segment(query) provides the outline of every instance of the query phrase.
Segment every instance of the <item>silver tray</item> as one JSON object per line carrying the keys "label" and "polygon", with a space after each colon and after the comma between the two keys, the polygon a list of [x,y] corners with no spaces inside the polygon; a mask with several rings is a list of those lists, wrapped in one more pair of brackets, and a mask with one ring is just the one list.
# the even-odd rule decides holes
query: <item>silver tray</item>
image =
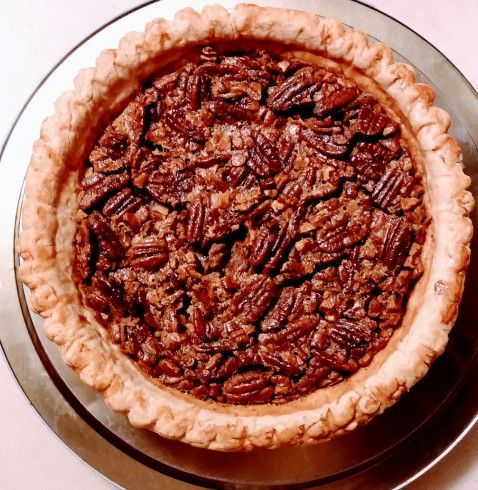
{"label": "silver tray", "polygon": [[[28,308],[28,293],[19,282],[16,273],[18,258],[14,253],[21,217],[18,211],[23,196],[22,185],[32,143],[36,137],[43,117],[52,112],[54,99],[67,87],[80,67],[90,66],[101,49],[115,46],[121,35],[132,30],[141,30],[146,22],[156,16],[171,17],[175,10],[194,2],[181,0],[165,0],[146,4],[117,18],[93,34],[60,61],[35,91],[19,115],[2,151],[0,169],[0,229],[4,231],[0,238],[0,303],[4,312],[0,322],[0,340],[9,363],[20,385],[33,405],[56,434],[81,458],[116,484],[128,488],[191,488],[191,484],[217,488],[305,488],[325,485],[329,488],[388,488],[404,486],[436,463],[471,429],[478,417],[478,396],[475,379],[478,374],[478,310],[475,306],[476,287],[470,279],[478,276],[477,238],[473,240],[472,247],[474,252],[459,318],[452,332],[446,352],[432,367],[426,377],[395,405],[366,426],[333,441],[307,448],[285,448],[277,450],[259,450],[245,454],[226,454],[195,448],[132,428],[123,416],[109,412],[98,394],[81,383],[74,373],[64,366],[54,345],[44,337],[41,319]],[[351,0],[279,1],[255,1],[265,5],[287,6],[341,19],[348,25],[362,29],[394,48],[397,58],[415,66],[419,79],[434,86],[437,93],[436,104],[451,112],[454,122],[452,133],[463,149],[466,171],[473,179],[473,193],[478,197],[478,121],[478,95],[462,75],[443,55],[412,31],[376,10]],[[228,7],[238,2],[232,0],[219,2]],[[208,2],[195,1],[196,8]],[[476,227],[476,210],[472,216]]]}

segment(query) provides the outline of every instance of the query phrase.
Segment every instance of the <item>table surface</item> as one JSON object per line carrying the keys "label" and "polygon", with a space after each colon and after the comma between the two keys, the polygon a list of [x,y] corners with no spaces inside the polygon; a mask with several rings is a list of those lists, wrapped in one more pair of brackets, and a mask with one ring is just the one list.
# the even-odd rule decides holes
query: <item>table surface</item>
{"label": "table surface", "polygon": [[[0,141],[4,140],[11,125],[25,101],[40,81],[65,53],[93,31],[117,15],[141,3],[137,0],[73,0],[33,2],[29,0],[0,0],[0,41],[2,60],[0,71]],[[14,490],[30,488],[54,490],[68,488],[72,490],[85,488],[111,489],[116,487],[85,464],[62,443],[37,414],[17,384],[1,351],[0,354],[0,419],[2,423],[2,443],[0,447],[0,487]],[[365,2],[394,17],[420,34],[446,55],[478,90],[478,67],[475,52],[478,41],[476,22],[478,18],[478,2],[474,0],[421,0],[369,0]],[[453,488],[461,490],[478,488],[478,425],[452,452],[422,478],[408,487],[419,490],[433,488],[437,490]]]}

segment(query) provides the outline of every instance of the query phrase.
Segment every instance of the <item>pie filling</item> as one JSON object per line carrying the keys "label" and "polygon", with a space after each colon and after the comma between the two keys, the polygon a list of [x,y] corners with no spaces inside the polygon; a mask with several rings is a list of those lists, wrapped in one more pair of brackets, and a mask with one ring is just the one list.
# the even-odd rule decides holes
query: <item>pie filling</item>
{"label": "pie filling", "polygon": [[151,82],[106,129],[89,156],[85,175],[80,185],[75,274],[84,302],[95,311],[112,338],[142,371],[162,384],[200,398],[234,404],[285,403],[337,382],[370,363],[375,353],[384,347],[403,317],[408,294],[422,273],[421,252],[429,220],[423,202],[423,185],[398,122],[376,100],[340,73],[290,57],[261,51],[219,55],[209,46],[195,60]]}

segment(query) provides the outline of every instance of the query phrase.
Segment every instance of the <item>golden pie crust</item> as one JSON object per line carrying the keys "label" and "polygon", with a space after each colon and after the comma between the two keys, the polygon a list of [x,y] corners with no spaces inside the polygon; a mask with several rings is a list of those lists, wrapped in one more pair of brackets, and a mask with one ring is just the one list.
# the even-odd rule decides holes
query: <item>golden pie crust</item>
{"label": "golden pie crust", "polygon": [[[230,11],[218,6],[207,7],[200,13],[188,8],[179,12],[172,21],[157,19],[148,24],[144,33],[129,33],[120,41],[119,49],[101,52],[95,67],[81,70],[75,80],[74,89],[63,94],[55,104],[55,114],[44,121],[28,170],[19,250],[23,259],[20,269],[21,280],[32,290],[31,305],[44,317],[46,335],[58,345],[64,361],[76,371],[83,382],[101,392],[111,410],[125,413],[132,425],[201,447],[225,451],[249,450],[253,448],[312,444],[349,431],[366,422],[392,404],[427,372],[430,365],[444,350],[457,313],[469,260],[472,225],[468,216],[474,200],[467,190],[471,180],[463,173],[461,151],[448,132],[450,115],[433,105],[434,94],[430,87],[416,82],[413,68],[393,61],[391,49],[379,43],[370,44],[363,32],[346,28],[339,21],[297,11],[239,5]],[[345,75],[374,96],[401,121],[401,129],[424,176],[426,205],[431,221],[422,254],[425,272],[410,296],[403,321],[385,348],[377,354],[371,364],[337,385],[321,389],[300,399],[281,405],[235,406],[200,400],[173,389],[159,386],[145,377],[108,337],[92,310],[82,304],[72,273],[78,200],[76,191],[84,163],[102,129],[119,113],[140,89],[142,82],[167,65],[185,57],[192,48],[219,42],[238,48],[268,43],[313,62],[342,69]]]}

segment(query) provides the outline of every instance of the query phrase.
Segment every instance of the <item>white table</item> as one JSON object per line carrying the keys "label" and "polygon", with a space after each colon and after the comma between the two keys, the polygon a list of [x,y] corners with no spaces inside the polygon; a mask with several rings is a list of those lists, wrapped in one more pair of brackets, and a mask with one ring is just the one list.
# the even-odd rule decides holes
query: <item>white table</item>
{"label": "white table", "polygon": [[[19,110],[38,83],[64,54],[86,36],[116,15],[141,3],[137,0],[44,0],[37,2],[30,0],[0,0],[0,122],[0,142],[4,139]],[[0,488],[15,489],[110,489],[114,487],[73,454],[50,430],[32,407],[17,384],[2,354],[0,354],[0,416],[1,432],[0,455]],[[391,15],[419,33],[445,54],[462,72],[478,90],[478,66],[476,52],[478,44],[478,2],[474,0],[370,0],[366,2]],[[461,490],[478,488],[478,426],[441,462],[411,487],[418,489],[432,488],[436,490],[452,488]]]}

